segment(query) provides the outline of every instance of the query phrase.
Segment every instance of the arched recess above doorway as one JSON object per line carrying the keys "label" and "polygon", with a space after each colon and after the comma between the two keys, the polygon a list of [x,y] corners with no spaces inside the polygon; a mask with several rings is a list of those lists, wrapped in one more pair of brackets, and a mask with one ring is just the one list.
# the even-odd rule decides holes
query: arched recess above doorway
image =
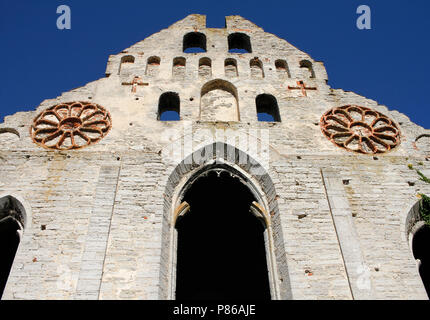
{"label": "arched recess above doorway", "polygon": [[217,79],[210,81],[203,86],[201,90],[200,113],[200,120],[205,121],[214,122],[218,121],[225,122],[231,122],[240,121],[239,100],[237,88],[230,82],[220,79]]}
{"label": "arched recess above doorway", "polygon": [[255,198],[255,203],[251,212],[258,215],[259,212],[267,217],[267,227],[265,231],[266,247],[266,252],[269,275],[271,298],[275,300],[292,298],[286,255],[276,194],[276,189],[270,176],[260,164],[246,153],[230,145],[223,143],[215,143],[195,151],[176,166],[169,178],[165,187],[162,235],[159,299],[175,299],[177,251],[177,232],[175,228],[176,216],[182,214],[187,214],[188,210],[187,205],[183,200],[186,192],[198,178],[211,172],[224,172],[237,179],[248,188]]}

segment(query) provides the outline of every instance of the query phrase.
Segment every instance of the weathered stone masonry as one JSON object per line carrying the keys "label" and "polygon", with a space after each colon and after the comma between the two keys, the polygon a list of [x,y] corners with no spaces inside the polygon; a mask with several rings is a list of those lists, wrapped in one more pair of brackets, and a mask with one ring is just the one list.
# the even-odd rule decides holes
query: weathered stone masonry
{"label": "weathered stone masonry", "polygon": [[[33,112],[21,112],[6,118],[0,129],[1,152],[0,195],[14,197],[24,208],[26,223],[4,294],[2,299],[174,299],[175,237],[173,214],[180,200],[181,189],[197,171],[211,168],[218,159],[225,169],[236,173],[259,194],[259,203],[268,220],[267,248],[269,248],[272,299],[427,299],[409,243],[411,230],[419,217],[410,213],[419,200],[417,193],[430,193],[430,186],[419,180],[415,172],[408,169],[409,162],[427,174],[430,170],[430,131],[411,122],[407,116],[354,93],[330,88],[324,65],[288,43],[239,16],[226,16],[226,29],[206,28],[205,15],[191,15],[186,18],[109,58],[105,77],[44,102]],[[261,95],[276,103],[278,115],[270,122],[258,121],[256,98]],[[180,121],[159,121],[162,110],[179,112]],[[191,157],[211,144],[213,153],[201,163]],[[170,99],[167,105],[160,105],[160,96],[169,92],[179,95],[179,105]],[[179,157],[173,157],[170,150],[180,141],[185,148]],[[217,151],[235,147],[236,157],[219,156]],[[243,147],[235,137],[241,133],[251,142]],[[200,47],[204,52],[187,53],[188,47]],[[262,168],[263,175],[252,174],[252,167]],[[268,132],[270,145],[266,144],[261,132]],[[239,162],[240,154],[250,158],[246,164]],[[261,107],[270,113],[271,103]],[[269,154],[269,163],[265,164],[264,154]],[[244,49],[241,54],[229,49]]]}

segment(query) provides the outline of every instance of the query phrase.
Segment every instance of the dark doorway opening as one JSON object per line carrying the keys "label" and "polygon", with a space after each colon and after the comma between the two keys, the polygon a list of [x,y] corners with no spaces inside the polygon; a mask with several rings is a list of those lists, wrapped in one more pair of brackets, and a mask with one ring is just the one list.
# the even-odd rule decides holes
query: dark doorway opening
{"label": "dark doorway opening", "polygon": [[237,178],[233,178],[229,173],[224,171],[220,173],[211,171],[207,176],[199,178],[186,193],[183,200],[190,205],[191,210],[177,221],[176,226],[178,233],[176,300],[228,300],[235,299],[258,300],[271,300],[264,239],[265,225],[249,211],[252,202],[256,200],[248,188]]}
{"label": "dark doorway opening", "polygon": [[22,231],[22,221],[23,219],[21,211],[14,202],[14,200],[10,197],[0,199],[0,212],[0,298],[2,297],[10,272],[20,240],[19,231]]}
{"label": "dark doorway opening", "polygon": [[430,240],[430,227],[426,225],[418,230],[413,237],[412,248],[415,259],[420,259],[419,266],[419,272],[428,295],[430,298],[430,252],[429,248]]}

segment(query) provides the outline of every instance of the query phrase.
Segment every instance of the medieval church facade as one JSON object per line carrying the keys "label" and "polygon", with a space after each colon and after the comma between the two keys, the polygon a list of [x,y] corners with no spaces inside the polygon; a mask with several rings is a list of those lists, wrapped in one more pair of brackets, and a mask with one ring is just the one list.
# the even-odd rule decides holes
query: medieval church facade
{"label": "medieval church facade", "polygon": [[285,41],[239,16],[227,16],[225,29],[206,28],[205,15],[191,15],[108,59],[106,77],[42,103],[36,110],[8,116],[0,127],[0,185],[1,287],[3,299],[205,299],[220,298],[281,299],[426,299],[428,256],[422,249],[430,239],[421,215],[419,194],[430,194],[430,185],[422,181],[410,165],[426,174],[430,168],[430,131],[411,122],[407,116],[354,93],[330,88],[324,65]]}

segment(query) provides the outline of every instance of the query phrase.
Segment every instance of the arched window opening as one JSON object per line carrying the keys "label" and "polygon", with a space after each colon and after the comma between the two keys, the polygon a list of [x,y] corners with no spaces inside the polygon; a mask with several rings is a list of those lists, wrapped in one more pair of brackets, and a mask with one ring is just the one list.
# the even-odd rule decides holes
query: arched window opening
{"label": "arched window opening", "polygon": [[207,83],[202,87],[200,107],[200,120],[205,121],[221,121],[225,122],[234,121],[240,121],[237,90],[234,85],[227,81],[219,79],[215,79]]}
{"label": "arched window opening", "polygon": [[183,39],[183,52],[186,53],[195,53],[206,52],[206,37],[203,33],[197,32],[193,32],[186,34]]}
{"label": "arched window opening", "polygon": [[284,60],[283,60],[280,59],[275,61],[275,66],[278,76],[278,78],[283,79],[292,77],[290,75],[290,73],[289,68],[287,62]]}
{"label": "arched window opening", "polygon": [[158,74],[158,70],[161,62],[160,58],[156,56],[153,56],[148,58],[147,62],[146,75],[149,76],[155,76]]}
{"label": "arched window opening", "polygon": [[173,92],[168,92],[162,94],[159,99],[158,112],[158,120],[163,121],[180,121],[180,99],[178,94]]}
{"label": "arched window opening", "polygon": [[232,78],[234,77],[238,77],[238,73],[237,64],[236,60],[230,58],[225,60],[225,76],[228,77]]}
{"label": "arched window opening", "polygon": [[251,60],[250,59],[251,77],[251,78],[256,79],[260,79],[264,78],[264,73],[262,61],[257,58],[255,58]]}
{"label": "arched window opening", "polygon": [[263,94],[256,97],[256,102],[258,121],[265,122],[282,122],[280,117],[278,104],[276,99],[274,96],[267,94]]}
{"label": "arched window opening", "polygon": [[183,200],[189,204],[189,211],[177,220],[176,227],[178,234],[177,268],[176,279],[176,300],[217,300],[221,299],[270,300],[271,298],[264,234],[266,227],[261,220],[254,216],[250,211],[251,206],[256,200],[253,194],[238,178],[234,178],[227,172],[212,171],[197,179],[184,195]]}
{"label": "arched window opening", "polygon": [[300,63],[300,68],[304,69],[308,69],[309,73],[309,78],[315,78],[315,75],[312,62],[311,62],[307,60],[302,60]]}
{"label": "arched window opening", "polygon": [[429,248],[430,240],[430,227],[424,224],[414,235],[412,241],[412,249],[414,256],[417,261],[420,275],[422,280],[428,296],[430,297],[430,252]]}
{"label": "arched window opening", "polygon": [[232,53],[252,53],[251,41],[249,36],[243,33],[233,33],[228,36],[228,44],[229,52]]}
{"label": "arched window opening", "polygon": [[173,77],[177,79],[181,79],[185,78],[186,66],[186,59],[183,57],[175,57],[173,61]]}
{"label": "arched window opening", "polygon": [[10,196],[0,198],[0,274],[0,299],[3,294],[6,285],[21,238],[21,235],[24,229],[25,223],[25,210],[21,203],[16,199]]}
{"label": "arched window opening", "polygon": [[119,70],[118,74],[127,74],[129,73],[131,68],[135,61],[135,57],[131,55],[126,55],[121,58],[120,67],[119,65]]}
{"label": "arched window opening", "polygon": [[204,57],[206,58],[201,58],[199,61],[199,77],[204,78],[210,78],[212,75],[212,68],[211,59]]}

